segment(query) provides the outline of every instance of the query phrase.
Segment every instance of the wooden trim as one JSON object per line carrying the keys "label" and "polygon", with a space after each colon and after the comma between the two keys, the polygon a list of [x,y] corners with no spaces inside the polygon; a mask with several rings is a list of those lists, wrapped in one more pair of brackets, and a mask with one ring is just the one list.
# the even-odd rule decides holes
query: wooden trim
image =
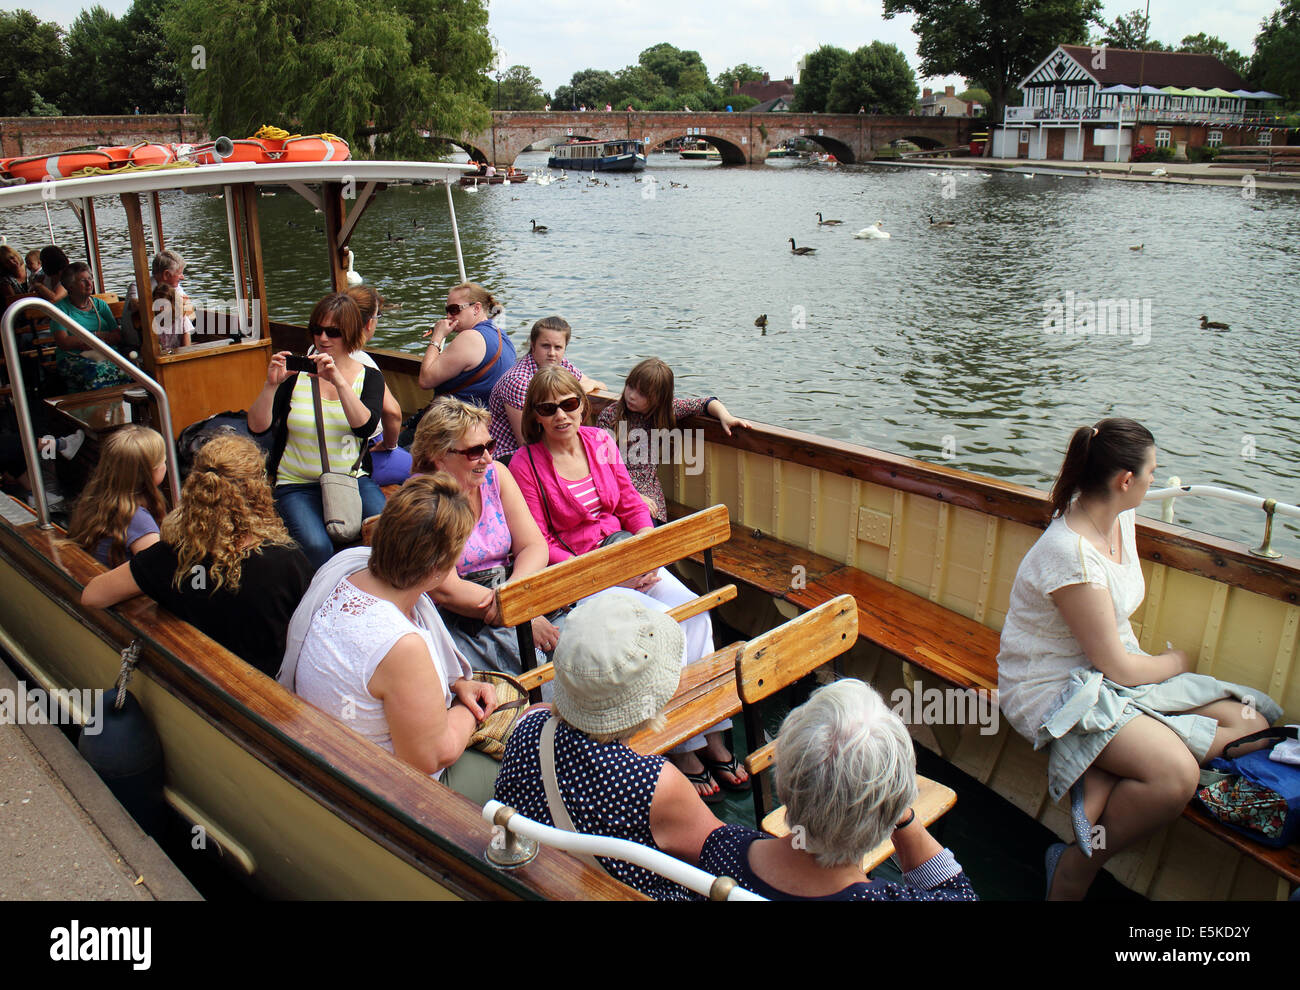
{"label": "wooden trim", "polygon": [[856,644],[858,637],[858,606],[853,596],[846,593],[747,642],[737,657],[735,671],[738,694],[743,704],[752,705],[830,661]]}
{"label": "wooden trim", "polygon": [[137,637],[143,641],[139,669],[258,760],[379,845],[461,896],[498,898],[635,899],[640,895],[560,852],[543,848],[535,862],[511,875],[487,866],[480,857],[492,835],[477,806],[377,747],[361,742],[343,725],[286,690],[147,598],[136,598],[110,611],[77,606],[82,585],[103,569],[84,551],[60,538],[60,531],[41,532],[33,523],[17,528],[0,526],[0,555],[69,613],[69,620],[87,625],[112,648],[120,649]]}
{"label": "wooden trim", "polygon": [[151,268],[146,245],[142,209],[138,193],[123,193],[120,198],[126,214],[133,266],[138,294],[136,304],[140,320],[140,346],[141,366],[151,377],[155,377],[159,351],[156,335],[152,331],[153,298],[150,278]]}
{"label": "wooden trim", "polygon": [[346,267],[342,262],[342,245],[336,245],[336,239],[344,221],[344,209],[341,183],[322,183],[321,190],[325,236],[327,274],[335,292],[341,292],[347,289]]}
{"label": "wooden trim", "polygon": [[244,202],[244,224],[243,239],[247,247],[247,259],[250,270],[250,291],[247,298],[256,301],[259,318],[258,332],[261,339],[269,338],[269,318],[263,262],[262,243],[260,233],[259,207],[255,185],[249,183],[238,187]]}

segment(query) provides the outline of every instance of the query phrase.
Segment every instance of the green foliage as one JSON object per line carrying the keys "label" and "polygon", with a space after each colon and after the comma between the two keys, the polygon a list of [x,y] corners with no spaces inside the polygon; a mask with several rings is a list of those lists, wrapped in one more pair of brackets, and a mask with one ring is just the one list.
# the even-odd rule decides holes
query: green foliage
{"label": "green foliage", "polygon": [[614,104],[611,97],[617,95],[617,84],[614,75],[605,70],[586,69],[573,73],[569,85],[558,87],[555,94],[555,109],[578,109],[584,106],[589,110],[602,109],[606,103]]}
{"label": "green foliage", "polygon": [[794,91],[792,109],[799,112],[825,112],[834,80],[844,63],[851,56],[847,50],[831,45],[823,45],[805,57]]}
{"label": "green foliage", "polygon": [[1101,0],[884,0],[885,19],[904,13],[914,14],[913,32],[918,36],[919,71],[924,77],[958,75],[989,92],[990,99],[986,107],[990,121],[1001,121],[1006,103],[1019,82],[1059,44],[1085,39],[1090,24],[1100,24]]}
{"label": "green foliage", "polygon": [[91,115],[112,115],[132,112],[126,88],[128,69],[124,56],[126,40],[122,23],[102,6],[96,5],[82,11],[75,20],[67,36],[67,73],[66,104],[73,113]]}
{"label": "green foliage", "polygon": [[1212,55],[1244,77],[1248,71],[1248,61],[1244,55],[1232,48],[1224,41],[1215,36],[1208,36],[1203,31],[1197,34],[1185,36],[1176,48],[1178,52]]}
{"label": "green foliage", "polygon": [[515,65],[501,73],[499,81],[499,100],[494,89],[494,109],[523,110],[541,110],[547,100],[541,88],[541,80],[532,74],[529,66]]}
{"label": "green foliage", "polygon": [[825,108],[828,113],[854,113],[863,107],[870,109],[877,107],[885,114],[905,114],[915,105],[918,89],[914,74],[901,50],[893,45],[877,41],[860,48],[844,60],[832,83]]}
{"label": "green foliage", "polygon": [[1251,66],[1251,78],[1260,88],[1279,94],[1289,107],[1300,104],[1300,50],[1300,0],[1283,0],[1278,9],[1262,22],[1260,32],[1255,39],[1255,51]]}
{"label": "green foliage", "polygon": [[1217,157],[1218,149],[1210,146],[1189,146],[1186,150],[1189,162],[1196,163],[1212,161]]}
{"label": "green foliage", "polygon": [[135,0],[121,20],[124,47],[122,55],[126,68],[124,112],[131,112],[137,105],[142,113],[178,113],[185,107],[185,92],[177,60],[172,56],[163,27],[164,17],[177,0]]}
{"label": "green foliage", "polygon": [[58,115],[55,105],[64,103],[64,81],[66,55],[62,28],[56,23],[42,21],[28,10],[0,11],[0,116]]}
{"label": "green foliage", "polygon": [[958,98],[965,101],[978,103],[987,106],[991,100],[991,97],[987,90],[977,87],[970,87],[958,94]]}
{"label": "green foliage", "polygon": [[738,93],[728,94],[724,93],[725,105],[731,105],[733,112],[742,112],[748,110],[757,105],[760,101],[752,97],[742,93]]}
{"label": "green foliage", "polygon": [[630,105],[638,109],[646,109],[651,102],[669,95],[661,80],[653,73],[638,64],[625,67],[614,74],[614,86],[610,101],[616,109],[622,109]]}
{"label": "green foliage", "polygon": [[724,70],[717,76],[715,81],[718,88],[725,94],[731,94],[735,83],[743,84],[749,82],[761,81],[764,74],[762,70],[747,63],[742,63]]}
{"label": "green foliage", "polygon": [[703,74],[703,84],[708,85],[707,70],[699,53],[692,50],[681,50],[666,42],[662,42],[643,50],[638,57],[638,64],[649,72],[654,74],[667,89],[675,91],[685,91],[699,86],[698,77],[691,77],[684,86],[678,78],[689,69],[696,69]]}
{"label": "green foliage", "polygon": [[1096,39],[1096,43],[1120,49],[1159,51],[1167,50],[1163,44],[1152,39],[1149,33],[1150,19],[1140,8],[1132,11],[1127,15],[1117,16],[1111,24],[1105,25],[1102,34]]}
{"label": "green foliage", "polygon": [[425,158],[428,148],[421,132],[455,136],[487,126],[484,71],[493,58],[485,5],[479,0],[202,0],[178,0],[164,16],[166,35],[187,85],[191,108],[205,115],[211,131],[241,138],[266,123],[303,133],[330,131],[348,139],[356,157],[367,157],[372,134],[378,156]]}
{"label": "green foliage", "polygon": [[46,117],[62,116],[61,110],[56,106],[44,100],[39,92],[33,92],[30,112],[29,116]]}

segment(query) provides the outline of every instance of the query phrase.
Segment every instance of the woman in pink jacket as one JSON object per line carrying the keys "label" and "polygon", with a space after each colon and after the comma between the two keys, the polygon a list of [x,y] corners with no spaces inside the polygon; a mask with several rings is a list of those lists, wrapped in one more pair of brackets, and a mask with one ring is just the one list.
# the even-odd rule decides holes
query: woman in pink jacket
{"label": "woman in pink jacket", "polygon": [[[523,410],[522,431],[527,444],[511,460],[509,468],[548,543],[551,564],[585,553],[620,531],[636,534],[653,529],[652,517],[631,480],[612,437],[600,428],[582,426],[588,412],[588,400],[578,380],[561,366],[551,366],[540,370],[530,383]],[[731,726],[729,719],[703,735],[692,738],[670,754],[706,801],[721,800],[720,786],[743,791],[750,787],[749,777],[725,744],[722,732]],[[663,612],[696,596],[665,569],[660,568],[627,581],[622,587],[648,600],[647,604]],[[686,637],[685,663],[694,662],[714,651],[711,622],[706,612],[681,624]]]}

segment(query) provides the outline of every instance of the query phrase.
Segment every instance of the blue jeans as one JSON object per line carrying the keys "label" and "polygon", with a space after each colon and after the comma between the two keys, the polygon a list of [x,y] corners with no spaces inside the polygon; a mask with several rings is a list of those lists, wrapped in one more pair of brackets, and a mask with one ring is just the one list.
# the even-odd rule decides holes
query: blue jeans
{"label": "blue jeans", "polygon": [[[277,485],[273,494],[276,507],[291,535],[311,562],[317,570],[335,554],[336,548],[324,525],[322,500],[319,483]],[[363,519],[381,513],[386,501],[382,491],[368,475],[358,477],[358,486],[361,497]]]}

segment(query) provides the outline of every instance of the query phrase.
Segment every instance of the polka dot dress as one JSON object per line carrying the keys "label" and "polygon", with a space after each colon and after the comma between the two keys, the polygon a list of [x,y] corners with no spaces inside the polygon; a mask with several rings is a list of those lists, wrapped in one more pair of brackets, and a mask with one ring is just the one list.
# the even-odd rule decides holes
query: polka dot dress
{"label": "polka dot dress", "polygon": [[[975,901],[979,899],[965,874],[947,850],[906,875],[911,883],[872,881],[855,883],[834,894],[821,897],[797,897],[770,886],[751,871],[748,861],[749,847],[753,842],[767,840],[769,836],[740,826],[727,825],[713,831],[706,840],[701,852],[700,868],[716,875],[729,877],[750,891],[772,900],[833,900],[902,901],[942,900]],[[937,869],[941,873],[952,873],[947,878],[932,885],[921,879],[927,873]]]}
{"label": "polka dot dress", "polygon": [[[649,827],[650,806],[665,759],[660,756],[642,756],[621,743],[600,743],[560,722],[555,732],[555,767],[560,794],[575,828],[583,833],[626,839],[657,849]],[[512,733],[495,783],[495,798],[537,822],[553,826],[540,769],[539,750],[541,731],[551,713],[539,710],[522,721]],[[616,879],[657,900],[693,900],[697,897],[685,888],[642,868],[623,861],[598,857],[599,862]]]}

